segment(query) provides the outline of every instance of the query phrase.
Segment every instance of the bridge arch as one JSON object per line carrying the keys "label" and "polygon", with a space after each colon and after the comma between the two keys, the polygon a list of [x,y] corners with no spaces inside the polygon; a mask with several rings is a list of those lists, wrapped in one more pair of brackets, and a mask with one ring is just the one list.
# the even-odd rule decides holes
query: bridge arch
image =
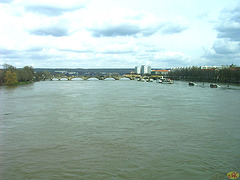
{"label": "bridge arch", "polygon": [[122,77],[118,80],[123,80],[121,81],[127,80],[131,80],[131,78],[129,77]]}
{"label": "bridge arch", "polygon": [[103,80],[107,80],[106,81],[116,80],[114,77],[108,77]]}
{"label": "bridge arch", "polygon": [[81,77],[74,77],[70,80],[76,81],[80,81],[85,80]]}
{"label": "bridge arch", "polygon": [[86,79],[86,80],[93,81],[99,80],[99,78],[97,77],[89,77],[87,78]]}
{"label": "bridge arch", "polygon": [[54,81],[58,81],[59,79],[55,77],[50,79],[50,80]]}

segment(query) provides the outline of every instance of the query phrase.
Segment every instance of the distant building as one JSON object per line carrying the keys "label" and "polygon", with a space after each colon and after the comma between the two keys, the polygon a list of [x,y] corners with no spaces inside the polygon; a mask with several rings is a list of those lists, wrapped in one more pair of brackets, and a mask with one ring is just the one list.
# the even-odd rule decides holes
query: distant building
{"label": "distant building", "polygon": [[218,69],[222,69],[224,67],[220,66],[208,66],[205,65],[200,67],[202,69],[211,69],[215,68]]}
{"label": "distant building", "polygon": [[177,67],[171,68],[171,71],[180,70],[186,69],[190,69],[195,67],[196,69],[196,67],[201,69],[202,70],[206,70],[217,69],[221,69],[224,67],[222,66],[209,66],[203,65],[205,66],[191,66],[181,67]]}
{"label": "distant building", "polygon": [[68,72],[66,71],[54,71],[55,73],[66,74]]}
{"label": "distant building", "polygon": [[67,72],[68,75],[78,75],[78,72]]}
{"label": "distant building", "polygon": [[141,74],[141,67],[140,66],[136,66],[135,69],[135,73],[137,74]]}
{"label": "distant building", "polygon": [[177,67],[171,68],[171,71],[181,70],[186,69],[190,69],[195,66],[187,66],[185,67]]}
{"label": "distant building", "polygon": [[143,65],[141,66],[136,66],[135,68],[135,72],[138,74],[151,74],[151,66]]}
{"label": "distant building", "polygon": [[141,68],[141,74],[150,74],[151,72],[151,67],[150,66],[142,65]]}
{"label": "distant building", "polygon": [[171,71],[167,70],[152,70],[151,74],[160,75],[166,75]]}

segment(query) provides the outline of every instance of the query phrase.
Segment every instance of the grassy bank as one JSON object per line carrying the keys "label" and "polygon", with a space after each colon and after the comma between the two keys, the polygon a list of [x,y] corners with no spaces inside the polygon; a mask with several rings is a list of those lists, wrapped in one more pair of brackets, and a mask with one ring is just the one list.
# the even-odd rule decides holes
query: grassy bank
{"label": "grassy bank", "polygon": [[5,84],[7,83],[0,84],[1,87],[1,85],[4,86],[13,86],[24,85],[34,83],[33,81],[27,81],[25,82],[19,82],[11,84]]}

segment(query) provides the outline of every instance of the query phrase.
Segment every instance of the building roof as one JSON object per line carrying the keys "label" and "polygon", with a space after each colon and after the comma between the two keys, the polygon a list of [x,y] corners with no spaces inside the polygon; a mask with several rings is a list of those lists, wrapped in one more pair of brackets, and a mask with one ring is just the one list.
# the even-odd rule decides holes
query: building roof
{"label": "building roof", "polygon": [[169,70],[153,70],[151,71],[163,72],[169,72]]}

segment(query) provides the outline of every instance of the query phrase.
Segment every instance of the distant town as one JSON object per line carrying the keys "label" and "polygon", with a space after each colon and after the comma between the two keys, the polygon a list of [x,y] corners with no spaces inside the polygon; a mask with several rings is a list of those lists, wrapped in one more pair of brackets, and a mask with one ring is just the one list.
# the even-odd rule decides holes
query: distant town
{"label": "distant town", "polygon": [[101,80],[103,80],[109,77],[114,77],[114,79],[117,79],[127,75],[131,79],[138,77],[151,79],[151,78],[155,79],[155,80],[161,76],[167,78],[175,80],[196,81],[201,81],[221,83],[233,83],[240,84],[240,67],[235,65],[219,66],[197,66],[177,67],[165,69],[155,68],[151,68],[151,66],[145,65],[137,66],[134,68],[117,68],[87,69],[77,68],[73,69],[67,68],[58,68],[54,69],[50,68],[34,68],[30,66],[26,66],[23,68],[16,68],[12,65],[4,64],[2,69],[0,69],[0,84],[15,84],[21,82],[26,82],[39,81],[48,79],[53,80],[55,77],[59,80],[64,77],[70,80],[77,77],[81,78],[86,80],[92,77],[96,77]]}
{"label": "distant town", "polygon": [[111,75],[137,74],[154,74],[166,76],[167,75],[171,72],[182,70],[189,70],[193,68],[197,68],[203,70],[223,69],[228,68],[234,68],[239,69],[240,67],[231,65],[227,66],[205,66],[207,65],[201,66],[189,66],[183,67],[165,68],[167,69],[159,68],[151,68],[151,66],[145,65],[140,65],[142,66],[137,66],[134,68],[91,68],[87,69],[79,68],[35,68],[34,70],[36,73],[41,72],[47,71],[51,73],[53,75],[59,75],[59,74],[67,76],[85,76],[106,75],[113,74]]}

